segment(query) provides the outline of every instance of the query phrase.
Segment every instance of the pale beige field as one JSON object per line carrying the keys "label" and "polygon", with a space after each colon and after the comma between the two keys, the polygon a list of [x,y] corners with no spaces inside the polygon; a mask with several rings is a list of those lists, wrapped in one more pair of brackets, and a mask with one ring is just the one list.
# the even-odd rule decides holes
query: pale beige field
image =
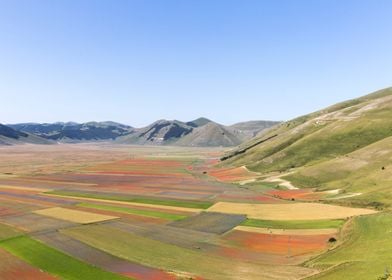
{"label": "pale beige field", "polygon": [[82,224],[86,224],[105,221],[110,220],[116,219],[119,217],[98,214],[87,212],[77,210],[73,210],[59,207],[55,207],[53,208],[49,208],[40,210],[32,211],[34,213],[54,218],[68,221]]}
{"label": "pale beige field", "polygon": [[368,209],[343,207],[318,203],[303,203],[281,204],[252,204],[242,203],[218,202],[208,209],[207,211],[216,212],[236,214],[246,214],[249,218],[267,220],[312,220],[335,219],[343,219],[349,217],[377,213],[376,211]]}
{"label": "pale beige field", "polygon": [[333,234],[337,234],[339,230],[334,228],[316,229],[279,229],[261,228],[245,226],[238,226],[233,229],[247,232],[258,233],[268,234],[279,235],[298,235],[302,236],[313,235]]}
{"label": "pale beige field", "polygon": [[43,192],[51,190],[49,189],[40,188],[34,187],[35,188],[29,187],[17,186],[1,185],[0,184],[0,189],[4,189],[17,190],[28,191],[32,191]]}

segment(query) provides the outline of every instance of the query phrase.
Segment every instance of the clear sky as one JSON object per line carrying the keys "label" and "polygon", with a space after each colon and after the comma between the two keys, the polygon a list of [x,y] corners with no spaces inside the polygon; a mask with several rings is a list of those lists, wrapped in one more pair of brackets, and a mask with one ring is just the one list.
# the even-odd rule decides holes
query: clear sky
{"label": "clear sky", "polygon": [[140,127],[161,118],[187,120],[203,116],[225,124],[255,119],[286,120],[324,107],[336,102],[355,97],[392,85],[392,1],[374,0],[268,0],[105,0],[0,0],[0,119],[1,123],[107,120],[117,121]]}

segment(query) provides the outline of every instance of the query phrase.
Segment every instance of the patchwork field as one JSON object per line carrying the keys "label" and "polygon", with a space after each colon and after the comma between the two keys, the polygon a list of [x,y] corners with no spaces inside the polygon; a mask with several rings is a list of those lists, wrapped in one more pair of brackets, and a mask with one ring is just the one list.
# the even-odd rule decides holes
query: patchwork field
{"label": "patchwork field", "polygon": [[[353,226],[379,216],[389,220],[372,209],[343,207],[317,202],[320,196],[311,189],[287,190],[272,183],[254,183],[253,179],[260,175],[243,168],[217,168],[218,158],[225,152],[219,149],[193,148],[119,146],[77,144],[79,145],[27,146],[0,147],[0,279],[146,279],[150,280],[201,279],[302,279],[308,277],[326,277],[336,271],[335,265],[341,265],[343,257],[339,250],[345,246],[352,250],[348,242]],[[352,267],[356,266],[354,257]]]}

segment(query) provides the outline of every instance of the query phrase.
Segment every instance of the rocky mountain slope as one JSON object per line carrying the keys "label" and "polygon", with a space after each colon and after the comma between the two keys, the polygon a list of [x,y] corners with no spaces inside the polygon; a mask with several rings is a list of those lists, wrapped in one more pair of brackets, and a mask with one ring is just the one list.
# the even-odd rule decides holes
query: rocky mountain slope
{"label": "rocky mountain slope", "polygon": [[51,142],[47,140],[32,134],[28,133],[21,132],[13,129],[13,128],[0,124],[0,145],[25,144],[23,143],[40,144],[50,144]]}
{"label": "rocky mountain slope", "polygon": [[230,126],[225,126],[214,122],[205,118],[200,118],[193,121],[187,122],[163,120],[158,121],[144,128],[136,129],[128,135],[118,138],[116,142],[124,144],[134,144],[167,145],[192,146],[235,146],[253,137],[258,132],[277,124],[279,122],[253,122],[248,127],[246,123],[239,124],[237,129],[236,125]]}
{"label": "rocky mountain slope", "polygon": [[112,140],[118,137],[129,133],[132,131],[132,127],[113,122],[91,122],[79,124],[72,122],[62,123],[60,122],[51,124],[47,123],[40,124],[34,123],[29,123],[9,125],[11,127],[19,131],[24,132],[31,133],[43,138],[62,142],[98,141],[101,140]]}

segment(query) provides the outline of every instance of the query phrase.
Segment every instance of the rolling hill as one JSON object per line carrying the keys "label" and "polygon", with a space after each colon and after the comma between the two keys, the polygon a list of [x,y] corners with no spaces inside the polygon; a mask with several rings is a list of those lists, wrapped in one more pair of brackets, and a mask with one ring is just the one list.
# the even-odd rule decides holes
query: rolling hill
{"label": "rolling hill", "polygon": [[233,125],[230,126],[230,128],[239,131],[243,134],[249,135],[247,136],[249,137],[254,137],[258,135],[259,133],[264,132],[268,129],[280,123],[281,122],[273,121],[265,121],[261,120],[263,121],[250,121],[237,123]]}
{"label": "rolling hill", "polygon": [[337,104],[327,108],[283,123],[251,140],[243,144],[223,157],[223,165],[230,166],[247,166],[250,170],[268,174],[275,172],[284,175],[287,180],[300,187],[313,187],[319,190],[338,190],[344,197],[338,202],[359,205],[392,206],[392,88],[387,88],[362,97]]}
{"label": "rolling hill", "polygon": [[50,144],[51,142],[47,140],[37,136],[33,134],[21,132],[13,129],[13,128],[0,124],[0,145],[4,145],[23,144],[27,143],[36,144]]}

